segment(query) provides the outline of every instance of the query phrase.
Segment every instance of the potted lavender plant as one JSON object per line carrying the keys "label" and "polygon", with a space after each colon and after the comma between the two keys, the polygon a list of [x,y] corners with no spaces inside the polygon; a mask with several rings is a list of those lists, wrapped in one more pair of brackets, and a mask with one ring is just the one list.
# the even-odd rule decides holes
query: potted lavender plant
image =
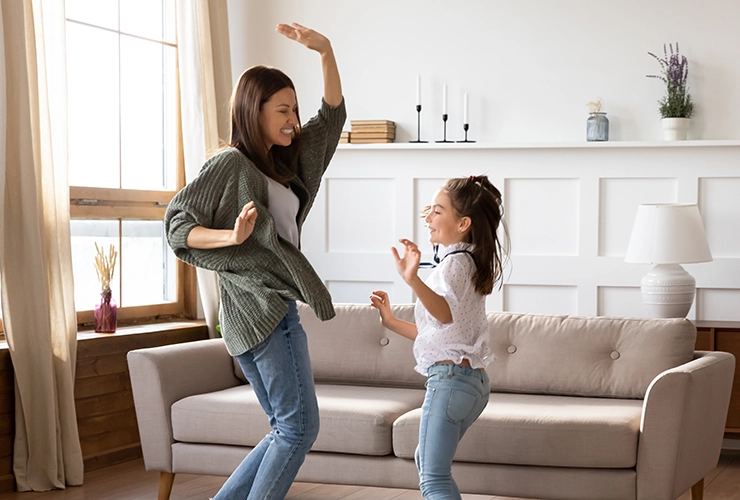
{"label": "potted lavender plant", "polygon": [[651,52],[647,53],[657,60],[661,68],[661,75],[647,75],[647,77],[660,79],[666,84],[666,95],[658,102],[666,140],[686,140],[690,121],[694,107],[687,85],[688,69],[688,61],[686,57],[679,54],[679,47],[677,42],[675,52],[671,43],[668,45],[670,56],[664,43],[664,58],[660,58]]}

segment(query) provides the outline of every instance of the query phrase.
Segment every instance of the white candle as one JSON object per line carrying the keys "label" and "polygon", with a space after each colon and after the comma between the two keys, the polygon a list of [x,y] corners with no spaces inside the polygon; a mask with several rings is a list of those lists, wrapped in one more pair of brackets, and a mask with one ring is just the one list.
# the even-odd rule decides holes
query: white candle
{"label": "white candle", "polygon": [[417,74],[417,88],[416,99],[417,105],[421,105],[421,83],[420,74]]}
{"label": "white candle", "polygon": [[447,114],[447,84],[444,84],[443,87],[442,111],[442,114]]}
{"label": "white candle", "polygon": [[467,91],[464,95],[463,110],[463,121],[464,125],[469,123],[468,118],[468,94]]}

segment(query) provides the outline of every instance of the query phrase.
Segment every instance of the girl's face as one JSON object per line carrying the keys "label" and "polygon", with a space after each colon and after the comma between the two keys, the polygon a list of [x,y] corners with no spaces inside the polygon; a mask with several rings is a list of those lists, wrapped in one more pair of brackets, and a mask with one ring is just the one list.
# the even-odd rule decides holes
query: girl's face
{"label": "girl's face", "polygon": [[295,126],[299,124],[296,112],[297,104],[295,93],[291,88],[287,87],[272,95],[268,101],[264,103],[259,114],[259,122],[268,150],[274,145],[287,146],[291,144]]}
{"label": "girl's face", "polygon": [[465,241],[470,225],[470,217],[459,217],[457,213],[451,204],[449,196],[444,190],[440,189],[435,193],[430,210],[425,219],[429,232],[429,241],[433,244],[440,244],[444,246],[448,246],[460,242]]}

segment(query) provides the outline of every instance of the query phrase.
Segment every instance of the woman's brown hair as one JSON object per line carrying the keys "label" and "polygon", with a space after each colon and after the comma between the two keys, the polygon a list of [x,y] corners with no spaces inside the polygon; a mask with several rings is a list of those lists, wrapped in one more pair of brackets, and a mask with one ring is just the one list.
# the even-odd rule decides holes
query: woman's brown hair
{"label": "woman's brown hair", "polygon": [[288,76],[278,69],[264,66],[254,66],[245,71],[241,76],[233,91],[230,103],[230,111],[231,125],[229,145],[238,149],[250,159],[265,175],[284,184],[293,179],[297,170],[298,158],[300,150],[300,119],[297,107],[296,111],[297,123],[290,146],[282,146],[274,145],[271,149],[267,148],[262,129],[259,123],[259,114],[264,104],[277,92],[285,88],[291,88],[295,92],[294,84]]}
{"label": "woman's brown hair", "polygon": [[[504,210],[500,191],[492,184],[486,175],[449,179],[442,189],[448,194],[452,206],[460,217],[468,217],[472,221],[467,236],[467,242],[473,244],[472,256],[477,267],[472,279],[477,293],[484,295],[490,294],[497,282],[501,287],[503,270],[509,254],[507,229],[503,217]],[[498,229],[502,224],[505,240],[504,245],[499,238]]]}

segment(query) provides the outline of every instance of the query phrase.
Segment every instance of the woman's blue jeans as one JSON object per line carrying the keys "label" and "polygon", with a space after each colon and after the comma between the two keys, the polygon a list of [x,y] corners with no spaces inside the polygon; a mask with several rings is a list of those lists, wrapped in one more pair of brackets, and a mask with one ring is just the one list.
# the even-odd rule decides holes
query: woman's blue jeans
{"label": "woman's blue jeans", "polygon": [[264,343],[236,357],[245,375],[269,419],[272,430],[245,458],[221,488],[214,500],[283,500],[319,432],[319,414],[305,331],[300,324],[295,301],[286,301],[290,307],[288,313]]}
{"label": "woman's blue jeans", "polygon": [[479,416],[488,403],[490,388],[488,376],[484,370],[459,365],[439,363],[434,365],[427,370],[426,395],[423,403],[418,446],[415,457],[420,479],[420,489],[425,500],[460,500],[461,496],[452,475],[452,462],[459,442],[467,430]]}

